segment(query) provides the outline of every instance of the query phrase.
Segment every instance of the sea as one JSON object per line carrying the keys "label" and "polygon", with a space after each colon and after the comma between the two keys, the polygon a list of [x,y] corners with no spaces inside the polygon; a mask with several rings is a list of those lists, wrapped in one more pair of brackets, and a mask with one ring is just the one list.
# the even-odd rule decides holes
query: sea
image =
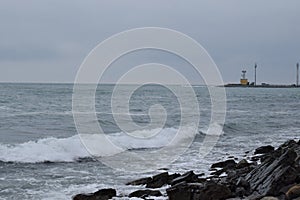
{"label": "sea", "polygon": [[[143,186],[125,186],[127,182],[140,178],[154,175],[165,171],[182,173],[192,170],[209,176],[209,168],[212,163],[224,160],[233,157],[237,159],[248,158],[257,147],[264,145],[270,145],[277,146],[289,139],[300,139],[300,88],[226,88],[226,116],[224,124],[213,124],[223,131],[208,155],[200,156],[199,148],[207,137],[215,137],[213,131],[208,131],[211,120],[212,102],[208,88],[204,86],[192,86],[198,102],[200,118],[192,141],[185,151],[181,153],[176,159],[161,168],[141,171],[127,170],[126,166],[132,166],[132,160],[125,157],[115,161],[119,167],[107,165],[90,152],[78,132],[74,119],[74,113],[72,108],[73,84],[4,83],[0,83],[0,199],[71,199],[75,194],[94,192],[102,188],[115,188],[120,199]],[[128,101],[129,112],[119,113],[113,112],[111,100],[115,85],[106,84],[97,86],[94,100],[97,123],[102,129],[103,133],[124,150],[147,154],[162,148],[171,141],[181,127],[185,132],[193,131],[186,124],[182,127],[181,120],[191,117],[181,113],[181,103],[175,94],[166,86],[152,84],[141,86],[132,93]],[[151,115],[161,115],[161,112],[149,111],[152,105],[159,105],[164,108],[166,115],[163,127],[148,126],[151,122]],[[138,125],[140,130],[132,130],[133,134],[129,134],[120,127],[115,119],[115,114]],[[151,136],[158,131],[154,138],[145,139],[145,143],[137,143],[131,139],[132,135],[143,135]],[[122,91],[130,90],[132,86],[123,84]],[[84,125],[88,127],[91,122],[87,120]],[[98,134],[96,130],[91,129],[92,134]],[[184,90],[185,86],[174,86]],[[134,165],[145,165],[142,161]],[[190,112],[196,111],[192,106]]]}

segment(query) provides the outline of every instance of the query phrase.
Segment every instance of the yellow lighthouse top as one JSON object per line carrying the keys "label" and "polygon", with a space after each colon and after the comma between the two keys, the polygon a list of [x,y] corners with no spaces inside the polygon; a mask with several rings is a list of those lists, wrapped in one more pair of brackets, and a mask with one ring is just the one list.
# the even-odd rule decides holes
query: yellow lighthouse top
{"label": "yellow lighthouse top", "polygon": [[249,83],[247,78],[246,77],[246,70],[243,70],[242,72],[242,76],[240,80],[240,84],[243,85],[248,85]]}

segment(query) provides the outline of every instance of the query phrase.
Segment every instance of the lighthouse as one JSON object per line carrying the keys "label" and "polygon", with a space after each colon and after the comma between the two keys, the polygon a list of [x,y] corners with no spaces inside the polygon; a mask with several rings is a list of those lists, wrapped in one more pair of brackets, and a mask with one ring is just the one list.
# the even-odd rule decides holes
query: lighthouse
{"label": "lighthouse", "polygon": [[248,79],[246,77],[246,70],[243,70],[242,73],[241,77],[240,82],[241,85],[245,86],[249,84]]}

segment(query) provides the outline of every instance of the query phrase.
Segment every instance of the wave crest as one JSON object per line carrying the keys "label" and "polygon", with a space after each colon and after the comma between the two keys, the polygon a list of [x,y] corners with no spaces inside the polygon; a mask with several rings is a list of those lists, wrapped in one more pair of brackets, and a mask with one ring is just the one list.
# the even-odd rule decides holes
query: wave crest
{"label": "wave crest", "polygon": [[[92,156],[88,152],[80,139],[79,135],[75,135],[67,138],[58,138],[52,137],[40,139],[36,141],[31,141],[19,144],[0,144],[0,162],[34,163],[53,162],[79,162],[83,160],[91,160]],[[114,144],[119,146],[125,150],[133,150],[152,149],[159,148],[163,147],[168,144],[177,133],[178,129],[172,128],[163,128],[158,134],[151,138],[146,138],[141,140],[130,136],[122,132],[119,133],[107,134],[108,137]],[[148,135],[154,133],[158,131],[156,128],[152,130],[145,130],[137,131],[133,132],[133,135],[137,134],[144,135]],[[95,134],[90,135],[86,135],[90,141],[97,141],[97,137],[99,140],[99,135]],[[188,127],[185,131],[191,131]]]}

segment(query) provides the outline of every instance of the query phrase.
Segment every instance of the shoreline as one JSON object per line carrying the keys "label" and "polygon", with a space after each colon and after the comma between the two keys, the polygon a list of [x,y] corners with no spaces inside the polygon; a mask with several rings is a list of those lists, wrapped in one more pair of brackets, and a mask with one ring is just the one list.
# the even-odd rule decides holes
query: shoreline
{"label": "shoreline", "polygon": [[239,200],[245,199],[254,200],[290,200],[300,198],[300,141],[288,140],[276,149],[272,146],[262,146],[256,149],[252,156],[248,160],[242,159],[237,162],[233,159],[226,160],[212,164],[210,169],[211,173],[206,177],[202,174],[195,174],[192,170],[182,174],[177,173],[171,174],[164,172],[151,177],[146,177],[131,181],[126,184],[132,186],[144,186],[145,189],[135,191],[125,196],[117,196],[117,189],[110,188],[102,189],[90,194],[79,194],[74,196],[72,200],[103,199],[109,199],[115,197],[127,199],[133,197],[144,199],[162,198],[173,200],[220,200],[224,199]]}
{"label": "shoreline", "polygon": [[226,87],[231,88],[229,87],[236,88],[300,88],[300,86],[292,85],[274,85],[270,84],[262,85],[249,85],[233,84],[227,84],[222,87]]}

